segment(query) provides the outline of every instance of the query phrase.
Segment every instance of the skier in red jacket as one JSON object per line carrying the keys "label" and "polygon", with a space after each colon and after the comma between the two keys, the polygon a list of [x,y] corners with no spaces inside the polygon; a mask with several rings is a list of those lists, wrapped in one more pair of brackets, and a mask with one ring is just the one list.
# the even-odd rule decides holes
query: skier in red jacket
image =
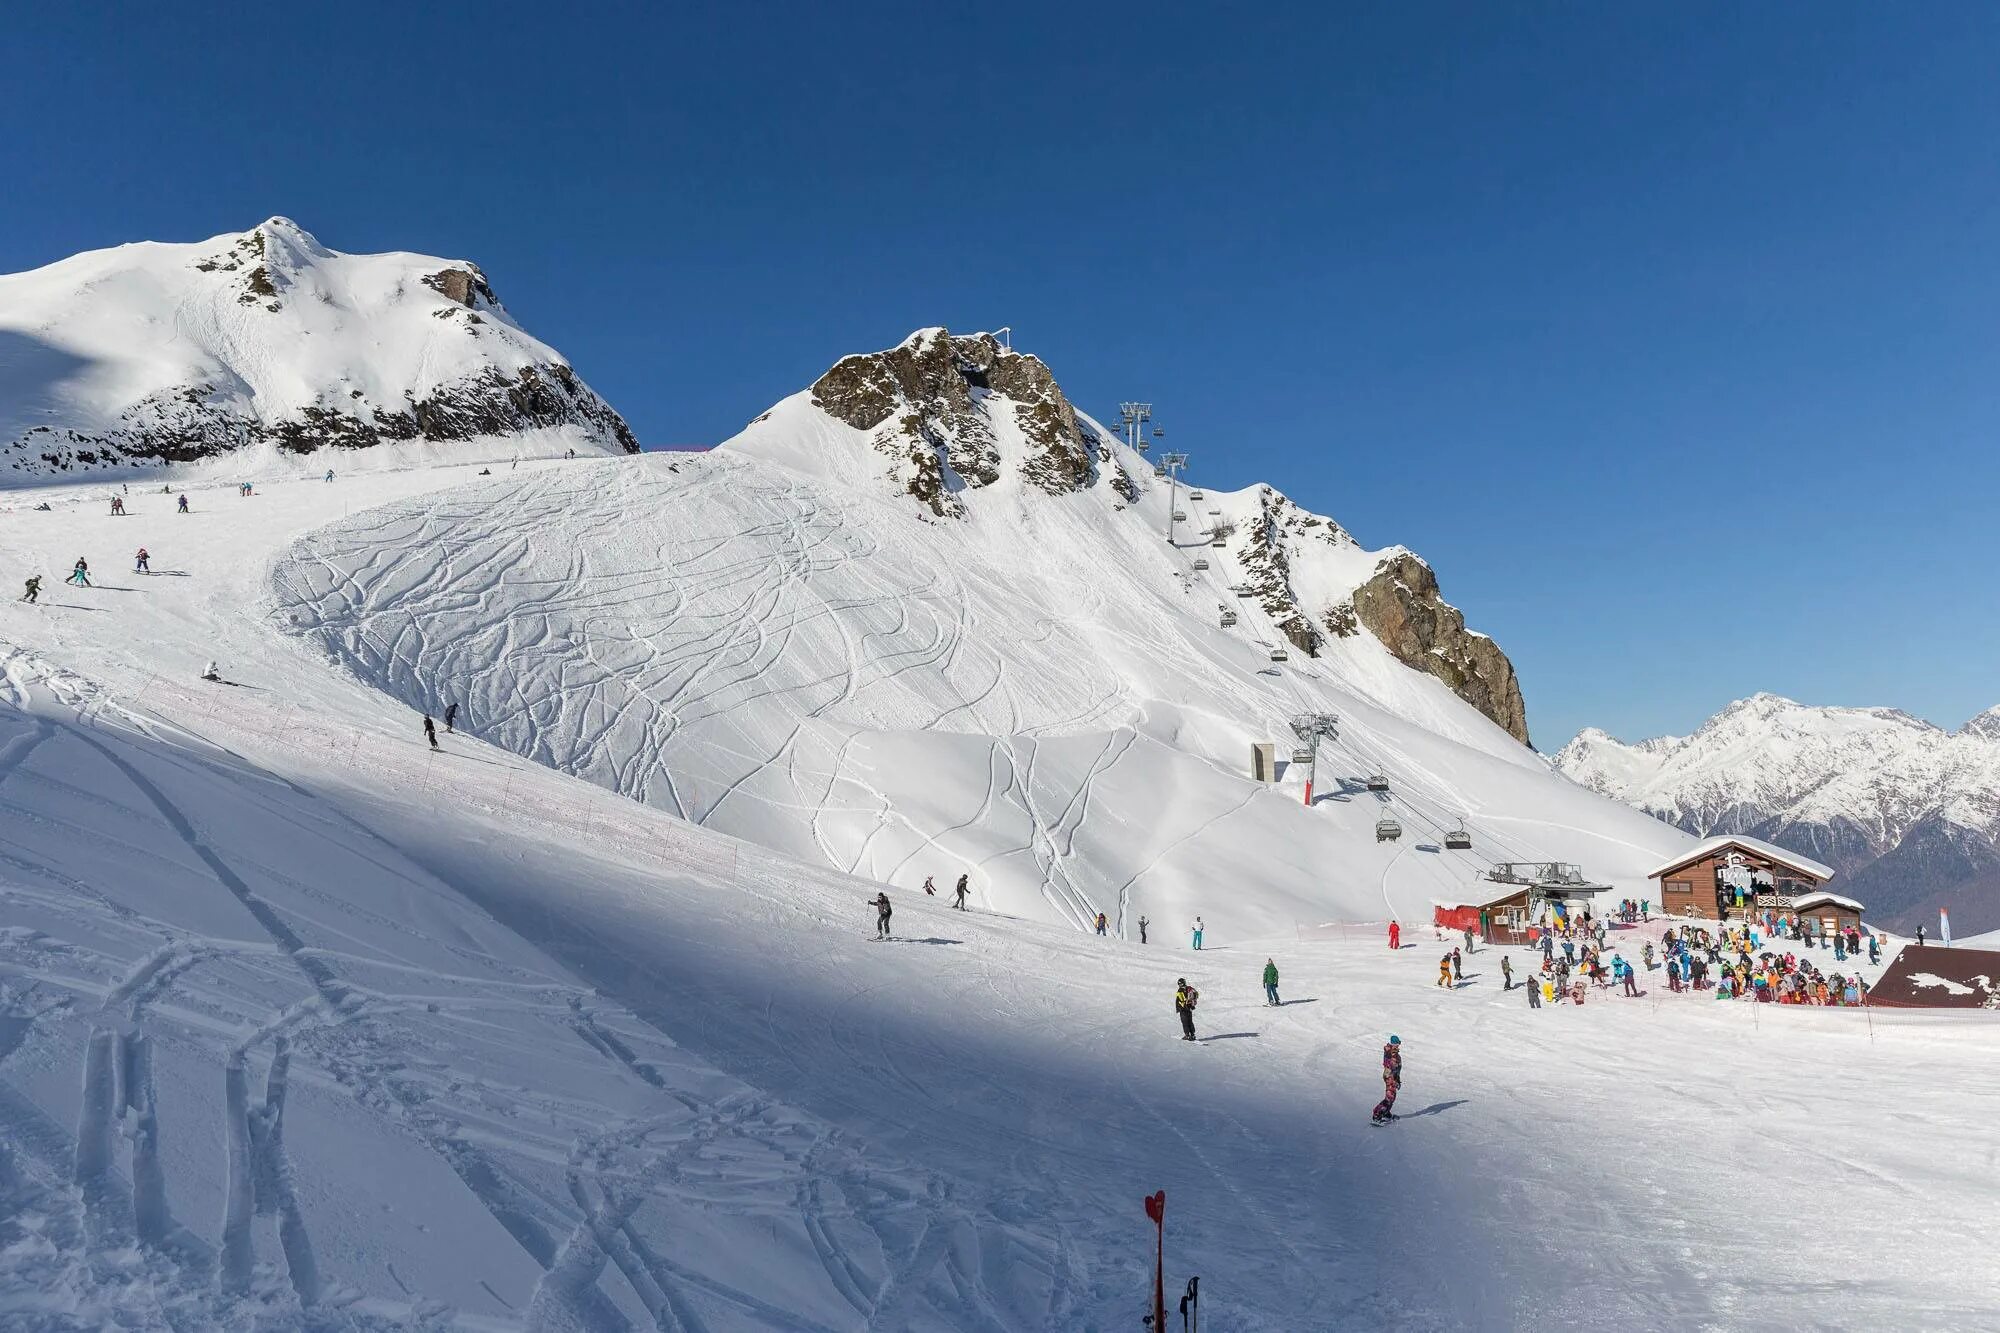
{"label": "skier in red jacket", "polygon": [[1392,920],[1388,927],[1388,945],[1393,950],[1399,950],[1401,933],[1399,922]]}

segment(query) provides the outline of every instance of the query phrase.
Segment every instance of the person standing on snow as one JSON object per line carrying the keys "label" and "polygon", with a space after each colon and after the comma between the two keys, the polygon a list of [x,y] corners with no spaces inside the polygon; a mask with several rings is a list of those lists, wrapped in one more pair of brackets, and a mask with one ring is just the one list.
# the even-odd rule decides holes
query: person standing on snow
{"label": "person standing on snow", "polygon": [[1920,948],[1925,947],[1926,937],[1926,927],[1920,924],[1917,929],[1915,939],[1916,945]]}
{"label": "person standing on snow", "polygon": [[430,748],[434,751],[439,749],[435,725],[432,718],[427,713],[423,718],[423,729],[429,743]]}
{"label": "person standing on snow", "polygon": [[1475,951],[1474,942],[1474,933],[1470,928],[1463,930],[1464,942],[1464,951],[1468,953]]}
{"label": "person standing on snow", "polygon": [[877,897],[868,902],[877,909],[878,925],[878,939],[886,939],[891,937],[891,922],[892,908],[885,891],[878,893]]}
{"label": "person standing on snow", "polygon": [[1531,1009],[1538,1009],[1542,1007],[1543,997],[1541,980],[1532,974],[1524,987],[1528,992],[1529,1005]]}
{"label": "person standing on snow", "polygon": [[146,548],[142,546],[138,550],[135,556],[135,572],[150,574],[150,557]]}
{"label": "person standing on snow", "polygon": [[1455,946],[1449,956],[1454,980],[1463,980],[1462,961],[1459,949]]}
{"label": "person standing on snow", "polygon": [[177,507],[178,512],[184,514],[190,512],[188,499],[185,493],[181,493],[178,498]]}
{"label": "person standing on snow", "polygon": [[1278,990],[1279,972],[1273,959],[1267,958],[1262,977],[1268,1007],[1280,1007]]}
{"label": "person standing on snow", "polygon": [[1138,925],[1141,943],[1144,944],[1148,942],[1147,937],[1148,919],[1142,915],[1138,921]]}
{"label": "person standing on snow", "polygon": [[1401,933],[1399,921],[1391,920],[1388,926],[1388,947],[1393,951],[1399,950],[1401,943]]}
{"label": "person standing on snow", "polygon": [[1636,988],[1636,974],[1631,965],[1620,957],[1615,956],[1615,960],[1621,972],[1623,981],[1623,993],[1628,996],[1637,998],[1639,994]]}
{"label": "person standing on snow", "polygon": [[24,594],[20,600],[30,604],[37,604],[41,581],[41,576],[37,575],[28,578],[25,582],[25,589]]}
{"label": "person standing on snow", "polygon": [[1385,1094],[1372,1113],[1372,1123],[1379,1124],[1395,1119],[1393,1107],[1400,1089],[1402,1073],[1402,1059],[1399,1036],[1391,1034],[1383,1049],[1382,1072]]}
{"label": "person standing on snow", "polygon": [[447,705],[444,716],[447,734],[455,734],[455,721],[458,711],[458,705],[453,701]]}
{"label": "person standing on snow", "polygon": [[82,587],[90,587],[87,562],[85,558],[79,557],[67,582]]}
{"label": "person standing on snow", "polygon": [[1203,946],[1204,925],[1201,917],[1197,915],[1192,926],[1192,948],[1197,951],[1201,950]]}
{"label": "person standing on snow", "polygon": [[1096,936],[1105,937],[1107,933],[1108,922],[1106,914],[1100,911],[1096,915],[1094,923]]}
{"label": "person standing on snow", "polygon": [[1179,1016],[1183,1031],[1183,1039],[1191,1042],[1196,1040],[1194,1021],[1194,1016],[1199,997],[1198,991],[1189,985],[1185,977],[1178,979],[1174,1000],[1175,1009]]}
{"label": "person standing on snow", "polygon": [[1512,976],[1511,963],[1508,956],[1503,955],[1501,966],[1503,977],[1503,991],[1512,991]]}
{"label": "person standing on snow", "polygon": [[967,874],[962,873],[956,882],[954,891],[956,900],[953,906],[958,910],[965,911],[965,903],[969,891]]}
{"label": "person standing on snow", "polygon": [[1436,986],[1449,988],[1452,984],[1451,967],[1452,960],[1450,954],[1441,956],[1440,971]]}

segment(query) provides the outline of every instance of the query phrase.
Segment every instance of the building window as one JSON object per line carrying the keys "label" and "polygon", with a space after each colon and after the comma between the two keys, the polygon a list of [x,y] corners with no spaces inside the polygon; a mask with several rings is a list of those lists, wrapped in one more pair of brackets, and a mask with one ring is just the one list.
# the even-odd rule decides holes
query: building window
{"label": "building window", "polygon": [[1679,895],[1692,897],[1693,891],[1693,885],[1691,881],[1666,881],[1664,885],[1665,894],[1670,897]]}

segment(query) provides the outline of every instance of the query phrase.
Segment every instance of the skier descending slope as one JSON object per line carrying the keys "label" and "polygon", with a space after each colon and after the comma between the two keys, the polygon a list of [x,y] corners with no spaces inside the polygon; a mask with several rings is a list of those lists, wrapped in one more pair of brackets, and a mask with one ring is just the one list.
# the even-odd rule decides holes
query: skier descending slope
{"label": "skier descending slope", "polygon": [[77,560],[67,582],[82,587],[88,587],[92,586],[89,581],[87,560],[80,556]]}
{"label": "skier descending slope", "polygon": [[31,604],[37,604],[41,583],[41,576],[37,575],[28,578],[25,582],[25,590],[21,601]]}
{"label": "skier descending slope", "polygon": [[426,714],[423,718],[423,729],[429,743],[430,748],[435,751],[440,748],[438,743],[435,724],[432,718]]}
{"label": "skier descending slope", "polygon": [[1185,977],[1178,979],[1174,1000],[1175,1008],[1180,1017],[1184,1040],[1191,1042],[1196,1041],[1194,1022],[1194,1016],[1199,997],[1198,990],[1190,986]]}
{"label": "skier descending slope", "polygon": [[1402,1074],[1402,1057],[1400,1049],[1400,1037],[1392,1034],[1383,1048],[1382,1071],[1385,1094],[1372,1113],[1371,1123],[1381,1125],[1397,1118],[1393,1112],[1393,1106],[1399,1093]]}
{"label": "skier descending slope", "polygon": [[892,907],[885,891],[878,893],[876,898],[869,900],[869,904],[877,909],[878,927],[877,939],[886,939],[891,937],[891,923]]}

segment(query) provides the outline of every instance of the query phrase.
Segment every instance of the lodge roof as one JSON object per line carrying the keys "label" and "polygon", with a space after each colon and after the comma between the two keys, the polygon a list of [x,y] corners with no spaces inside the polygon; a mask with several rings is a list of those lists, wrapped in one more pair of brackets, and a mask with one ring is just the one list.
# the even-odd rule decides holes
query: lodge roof
{"label": "lodge roof", "polygon": [[1649,873],[1649,878],[1659,879],[1692,863],[1732,847],[1755,854],[1797,871],[1823,883],[1835,874],[1832,868],[1773,844],[1746,835],[1727,835],[1708,839]]}

